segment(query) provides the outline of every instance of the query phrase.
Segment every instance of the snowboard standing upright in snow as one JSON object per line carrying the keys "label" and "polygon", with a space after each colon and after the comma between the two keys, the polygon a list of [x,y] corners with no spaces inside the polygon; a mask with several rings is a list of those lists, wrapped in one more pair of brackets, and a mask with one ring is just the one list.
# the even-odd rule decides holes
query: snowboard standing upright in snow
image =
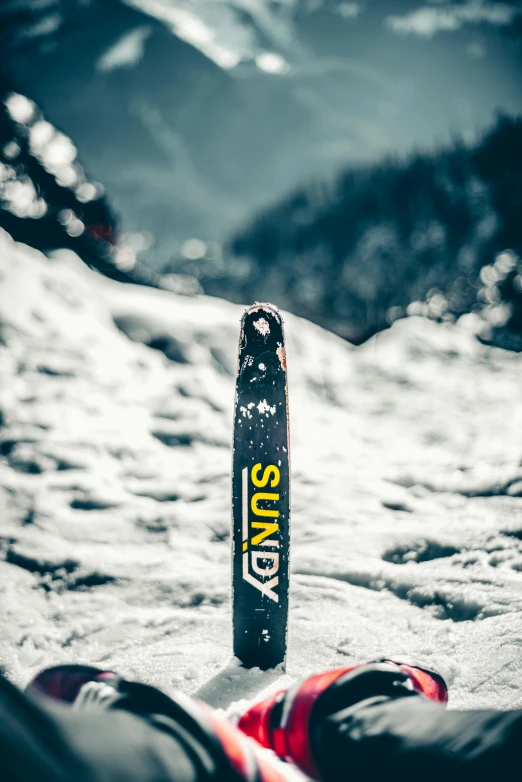
{"label": "snowboard standing upright in snow", "polygon": [[282,316],[269,304],[256,304],[245,312],[241,324],[234,418],[232,497],[233,533],[233,619],[234,655],[247,667],[272,668],[285,662],[288,618],[290,489],[288,399],[285,345]]}

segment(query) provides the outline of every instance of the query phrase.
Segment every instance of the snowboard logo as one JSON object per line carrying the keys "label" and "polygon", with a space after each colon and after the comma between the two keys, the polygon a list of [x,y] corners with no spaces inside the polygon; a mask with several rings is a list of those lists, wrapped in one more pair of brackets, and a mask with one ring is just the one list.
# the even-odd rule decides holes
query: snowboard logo
{"label": "snowboard logo", "polygon": [[242,575],[244,580],[274,602],[279,603],[278,594],[275,590],[279,582],[278,572],[279,568],[279,522],[279,511],[272,506],[280,500],[279,493],[268,491],[257,491],[257,489],[276,488],[280,481],[280,469],[272,463],[263,469],[262,464],[258,463],[251,468],[250,475],[252,489],[250,489],[248,466],[242,469]]}

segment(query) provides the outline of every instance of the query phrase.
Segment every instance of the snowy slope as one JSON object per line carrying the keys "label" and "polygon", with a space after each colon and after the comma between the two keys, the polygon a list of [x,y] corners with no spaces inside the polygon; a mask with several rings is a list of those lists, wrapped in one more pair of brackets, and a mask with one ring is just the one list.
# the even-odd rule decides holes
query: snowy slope
{"label": "snowy slope", "polygon": [[[63,660],[90,661],[163,686],[192,692],[230,660],[230,601],[229,506],[231,414],[240,307],[217,299],[178,297],[166,292],[117,285],[90,272],[74,256],[63,254],[49,260],[1,233],[0,242],[0,662],[13,680],[23,684],[38,667]],[[449,678],[453,706],[521,706],[522,578],[521,357],[481,346],[464,329],[408,318],[357,350],[306,321],[287,315],[293,473],[292,578],[289,673],[293,678],[322,668],[398,653],[422,657],[441,667]]]}

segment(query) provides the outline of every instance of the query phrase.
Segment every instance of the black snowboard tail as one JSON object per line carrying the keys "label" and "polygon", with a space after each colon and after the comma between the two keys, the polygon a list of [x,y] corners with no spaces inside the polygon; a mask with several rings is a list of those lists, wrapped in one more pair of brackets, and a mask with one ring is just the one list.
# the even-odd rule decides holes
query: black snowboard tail
{"label": "black snowboard tail", "polygon": [[270,668],[285,662],[288,618],[290,493],[288,399],[285,344],[282,318],[277,309],[267,304],[256,304],[246,311],[242,318],[234,416],[233,473],[232,481],[233,603],[234,653],[246,667]]}

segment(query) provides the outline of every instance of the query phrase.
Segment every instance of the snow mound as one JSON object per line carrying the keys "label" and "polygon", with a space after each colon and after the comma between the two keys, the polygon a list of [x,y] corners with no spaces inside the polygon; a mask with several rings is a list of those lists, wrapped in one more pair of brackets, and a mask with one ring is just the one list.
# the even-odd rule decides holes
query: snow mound
{"label": "snow mound", "polygon": [[[241,308],[221,300],[120,285],[90,272],[73,254],[61,252],[48,259],[0,234],[0,663],[12,679],[22,683],[41,666],[70,659],[111,667],[171,690],[195,691],[227,665],[230,658],[230,450],[233,389]],[[285,314],[288,345],[293,478],[291,623],[288,674],[292,680],[321,669],[397,653],[425,658],[448,675],[453,705],[522,707],[520,640],[522,636],[522,502],[520,357],[483,346],[462,329],[418,319],[403,320],[358,349],[305,321]],[[217,703],[224,693],[213,679],[206,686]],[[237,694],[236,678],[222,685]]]}

